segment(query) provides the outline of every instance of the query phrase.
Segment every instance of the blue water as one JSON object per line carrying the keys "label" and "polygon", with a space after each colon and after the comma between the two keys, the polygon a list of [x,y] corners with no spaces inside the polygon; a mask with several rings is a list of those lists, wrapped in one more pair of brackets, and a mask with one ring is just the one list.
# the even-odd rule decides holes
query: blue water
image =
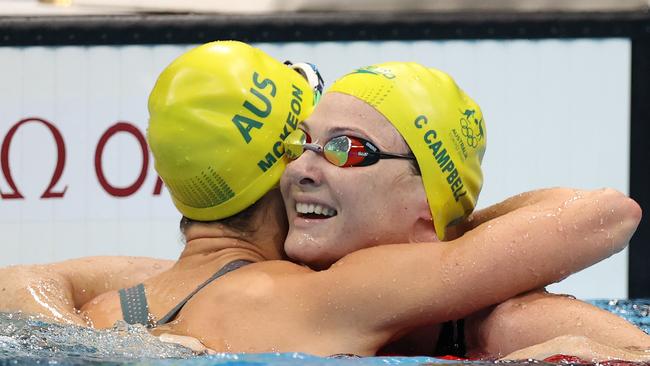
{"label": "blue water", "polygon": [[[184,347],[163,343],[149,334],[144,327],[121,324],[109,330],[100,331],[87,328],[54,324],[20,314],[12,313],[0,313],[0,366],[33,364],[52,365],[122,365],[131,364],[160,366],[165,365],[177,365],[200,366],[209,365],[254,366],[260,365],[273,366],[329,366],[340,365],[363,366],[398,365],[418,365],[454,363],[449,361],[425,357],[411,357],[323,358],[299,353],[271,354],[222,354],[207,356],[196,356]],[[650,299],[647,300],[596,300],[591,302],[632,322],[650,334]],[[518,363],[516,364],[536,365],[545,364],[539,362]],[[471,362],[472,366],[493,363],[489,362]]]}
{"label": "blue water", "polygon": [[633,300],[593,300],[589,302],[603,309],[607,310],[628,320],[636,325],[647,333],[650,333],[650,299],[637,299]]}

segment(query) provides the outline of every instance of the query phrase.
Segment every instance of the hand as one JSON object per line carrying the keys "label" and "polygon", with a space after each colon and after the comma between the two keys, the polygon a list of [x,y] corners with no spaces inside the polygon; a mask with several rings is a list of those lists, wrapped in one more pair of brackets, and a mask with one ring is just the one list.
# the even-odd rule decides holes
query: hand
{"label": "hand", "polygon": [[200,354],[217,354],[214,350],[206,347],[196,338],[188,336],[177,335],[168,333],[164,333],[157,337],[161,342],[169,343],[178,344],[190,349],[194,352]]}

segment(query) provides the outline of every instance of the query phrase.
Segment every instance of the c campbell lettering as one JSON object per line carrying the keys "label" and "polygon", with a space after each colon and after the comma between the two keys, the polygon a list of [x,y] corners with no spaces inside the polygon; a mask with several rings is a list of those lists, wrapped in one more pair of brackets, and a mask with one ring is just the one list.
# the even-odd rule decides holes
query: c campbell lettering
{"label": "c campbell lettering", "polygon": [[[430,129],[425,131],[422,135],[423,140],[427,145],[440,170],[440,174],[446,174],[445,178],[448,185],[453,194],[455,200],[458,201],[462,196],[466,195],[466,191],[460,175],[452,158],[442,141],[437,139],[437,134],[435,130]],[[416,128],[421,129],[429,122],[425,116],[418,116],[414,123]]]}
{"label": "c campbell lettering", "polygon": [[415,119],[414,123],[416,128],[420,129],[429,122],[425,115],[420,115]]}

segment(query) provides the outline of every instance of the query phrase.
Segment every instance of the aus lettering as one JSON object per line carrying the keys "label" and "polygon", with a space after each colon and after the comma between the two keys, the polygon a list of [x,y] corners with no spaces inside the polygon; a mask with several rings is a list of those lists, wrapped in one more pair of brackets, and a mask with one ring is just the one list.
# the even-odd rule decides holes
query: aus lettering
{"label": "aus lettering", "polygon": [[255,71],[252,76],[253,86],[249,90],[252,95],[252,100],[247,100],[243,103],[243,107],[250,112],[253,116],[236,114],[231,121],[236,125],[242,137],[247,144],[252,140],[251,131],[254,129],[262,129],[263,123],[259,121],[269,116],[272,111],[272,104],[270,99],[275,97],[277,90],[275,83],[271,80],[267,78],[260,81],[260,75]]}

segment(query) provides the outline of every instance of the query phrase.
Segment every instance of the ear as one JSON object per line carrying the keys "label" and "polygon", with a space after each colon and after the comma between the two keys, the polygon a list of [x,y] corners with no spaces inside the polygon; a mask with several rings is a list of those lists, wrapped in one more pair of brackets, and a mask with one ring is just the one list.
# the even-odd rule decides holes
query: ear
{"label": "ear", "polygon": [[434,242],[438,242],[440,241],[437,235],[434,227],[433,222],[430,218],[428,219],[419,218],[415,223],[413,228],[412,233],[409,238],[411,243]]}
{"label": "ear", "polygon": [[410,220],[416,219],[412,223],[411,231],[409,235],[409,242],[436,242],[440,241],[436,233],[432,217],[425,190],[421,176],[410,173],[402,177],[406,178],[406,183],[401,185],[408,188],[404,191],[408,193],[403,197],[413,215]]}
{"label": "ear", "polygon": [[413,227],[412,233],[410,237],[410,242],[436,242],[440,241],[435,230],[431,212],[426,198],[419,200],[417,207],[418,217]]}

